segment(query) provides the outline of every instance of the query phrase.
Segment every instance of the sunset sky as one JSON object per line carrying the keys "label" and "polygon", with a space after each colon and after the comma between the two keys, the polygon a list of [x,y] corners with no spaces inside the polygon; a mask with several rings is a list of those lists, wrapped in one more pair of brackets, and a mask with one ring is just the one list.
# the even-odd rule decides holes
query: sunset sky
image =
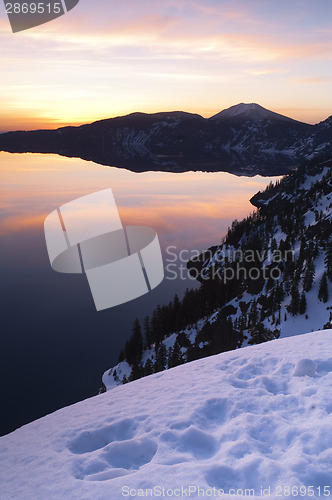
{"label": "sunset sky", "polygon": [[147,112],[178,110],[198,113],[207,117],[240,102],[256,102],[269,109],[309,123],[317,123],[332,114],[332,2],[325,0],[159,0],[80,0],[79,4],[66,15],[39,27],[13,34],[7,18],[3,1],[0,5],[1,68],[0,89],[0,131],[22,129],[53,128],[68,124],[79,124],[138,111]]}

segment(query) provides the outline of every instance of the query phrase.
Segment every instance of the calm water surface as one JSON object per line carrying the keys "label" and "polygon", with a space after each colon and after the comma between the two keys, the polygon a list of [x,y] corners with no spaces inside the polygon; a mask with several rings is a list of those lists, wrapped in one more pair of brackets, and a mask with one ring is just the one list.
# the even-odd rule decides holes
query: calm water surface
{"label": "calm water surface", "polygon": [[[272,178],[252,177],[237,177],[227,173],[211,173],[193,172],[172,174],[156,172],[136,173],[112,167],[105,167],[78,159],[69,159],[54,155],[20,154],[0,153],[0,252],[1,334],[0,347],[1,435],[28,422],[66,405],[96,394],[101,384],[101,373],[117,362],[118,355],[130,333],[135,317],[142,319],[159,304],[169,303],[176,291],[180,297],[187,287],[198,286],[190,279],[172,279],[179,260],[174,264],[174,253],[200,251],[218,243],[233,220],[243,218],[253,210],[248,198],[269,183]],[[46,216],[59,206],[76,198],[106,188],[112,188],[123,225],[146,225],[156,228],[162,248],[166,270],[166,279],[150,293],[131,302],[104,311],[96,312],[85,276],[55,273],[50,267],[44,238],[43,223]]]}

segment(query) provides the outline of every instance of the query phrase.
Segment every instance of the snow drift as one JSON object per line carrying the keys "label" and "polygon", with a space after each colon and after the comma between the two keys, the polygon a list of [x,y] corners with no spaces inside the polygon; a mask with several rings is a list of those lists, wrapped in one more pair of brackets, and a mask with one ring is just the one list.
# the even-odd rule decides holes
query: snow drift
{"label": "snow drift", "polygon": [[320,498],[329,496],[331,491],[332,449],[332,358],[331,349],[332,329],[281,339],[198,360],[115,388],[111,391],[60,410],[1,438],[0,457],[0,500],[90,499],[94,500],[147,497],[181,498],[192,497],[240,498],[244,496],[278,498],[297,496],[304,498]]}

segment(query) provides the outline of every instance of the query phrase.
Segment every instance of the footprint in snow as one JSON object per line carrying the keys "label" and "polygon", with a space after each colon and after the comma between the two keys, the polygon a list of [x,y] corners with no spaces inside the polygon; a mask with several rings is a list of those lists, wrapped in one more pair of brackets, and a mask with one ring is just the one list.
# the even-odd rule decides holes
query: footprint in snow
{"label": "footprint in snow", "polygon": [[126,475],[134,472],[147,463],[151,462],[158,449],[158,445],[152,440],[147,438],[137,438],[137,428],[141,422],[146,417],[138,417],[135,419],[124,419],[96,430],[81,432],[69,445],[69,449],[73,454],[78,455],[75,466],[75,477],[78,479],[93,481],[103,481],[112,479]]}
{"label": "footprint in snow", "polygon": [[121,420],[112,424],[99,429],[95,429],[90,431],[88,430],[81,432],[69,445],[69,449],[72,453],[79,454],[83,454],[103,448],[113,441],[121,441],[130,439],[134,437],[138,424],[137,420],[128,418],[128,419]]}
{"label": "footprint in snow", "polygon": [[[182,432],[176,432],[168,431],[161,435],[161,441],[165,443],[173,449],[183,454],[192,456],[197,459],[207,459],[215,455],[218,450],[218,442],[212,435],[199,429],[192,425],[189,428]],[[177,463],[184,461],[182,456]]]}

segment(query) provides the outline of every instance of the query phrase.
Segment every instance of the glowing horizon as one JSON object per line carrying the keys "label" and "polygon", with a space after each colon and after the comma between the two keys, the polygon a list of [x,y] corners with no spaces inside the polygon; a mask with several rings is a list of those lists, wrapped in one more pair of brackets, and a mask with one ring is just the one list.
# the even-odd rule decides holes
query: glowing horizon
{"label": "glowing horizon", "polygon": [[[48,129],[57,129],[62,127],[71,126],[77,127],[85,124],[89,124],[96,121],[118,117],[138,112],[150,114],[162,112],[168,112],[181,111],[200,115],[205,118],[208,118],[227,108],[220,109],[208,112],[199,112],[195,110],[181,109],[168,109],[166,106],[165,109],[148,110],[137,109],[124,111],[123,113],[116,113],[112,116],[100,114],[100,116],[93,115],[89,118],[82,120],[62,121],[64,120],[45,117],[31,116],[19,116],[13,119],[13,117],[8,117],[6,121],[7,125],[4,129],[0,122],[0,133],[10,131],[18,131],[22,130],[26,131]],[[313,125],[325,120],[332,115],[326,114],[325,110],[320,109],[302,108],[269,108],[269,110],[299,121],[304,123],[313,124]],[[235,103],[228,107],[235,105],[240,103]]]}
{"label": "glowing horizon", "polygon": [[97,7],[88,0],[81,0],[76,8],[64,16],[42,26],[16,34],[12,34],[2,2],[0,9],[0,35],[2,43],[1,63],[2,75],[0,86],[0,131],[40,129],[82,124],[135,112],[149,113],[178,110],[200,114],[206,118],[240,102],[255,102],[266,108],[294,119],[313,124],[326,119],[332,114],[332,56],[331,52],[332,32],[332,5],[320,0],[314,3],[307,0],[280,1],[276,4],[260,0],[240,0],[235,3],[229,0],[206,0],[203,6],[199,0],[182,0],[177,3],[167,0],[160,4],[147,0],[138,3],[131,0],[116,4],[107,0],[99,0]]}

